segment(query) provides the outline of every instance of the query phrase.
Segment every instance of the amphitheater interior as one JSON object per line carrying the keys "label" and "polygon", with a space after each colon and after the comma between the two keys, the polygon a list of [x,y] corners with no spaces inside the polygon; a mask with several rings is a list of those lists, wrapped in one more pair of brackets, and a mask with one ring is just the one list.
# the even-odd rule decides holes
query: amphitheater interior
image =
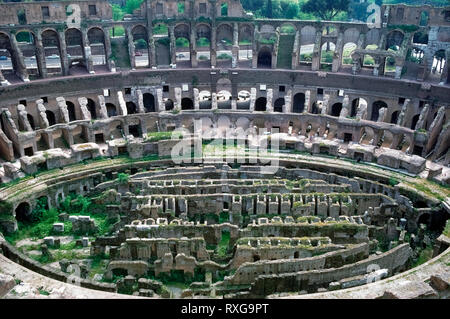
{"label": "amphitheater interior", "polygon": [[450,187],[450,72],[450,7],[382,5],[379,25],[355,22],[259,19],[244,11],[239,0],[185,0],[183,7],[175,0],[145,0],[134,13],[114,22],[111,5],[105,0],[1,2],[0,6],[0,297],[9,298],[113,298],[194,298],[448,298],[450,290]]}

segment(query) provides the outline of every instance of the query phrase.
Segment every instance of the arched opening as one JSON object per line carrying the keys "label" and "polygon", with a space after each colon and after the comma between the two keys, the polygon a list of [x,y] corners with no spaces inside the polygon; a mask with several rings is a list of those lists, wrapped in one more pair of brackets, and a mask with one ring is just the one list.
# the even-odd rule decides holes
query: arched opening
{"label": "arched opening", "polygon": [[27,118],[30,125],[33,130],[35,130],[35,125],[33,116],[29,114],[27,114]]}
{"label": "arched opening", "polygon": [[29,75],[42,75],[37,63],[38,59],[36,47],[35,37],[33,33],[28,31],[21,31],[16,34],[16,38],[18,46],[24,58],[25,65]]}
{"label": "arched opening", "polygon": [[31,208],[29,203],[25,202],[23,202],[18,205],[15,211],[16,219],[19,222],[27,222],[31,221]]}
{"label": "arched opening", "polygon": [[217,60],[218,64],[222,67],[226,67],[231,66],[232,55],[230,54],[232,49],[233,29],[231,25],[226,23],[223,23],[218,26],[217,31],[217,51],[218,49]]}
{"label": "arched opening", "polygon": [[331,111],[331,115],[337,117],[339,117],[340,114],[342,109],[342,103],[336,103],[332,105]]}
{"label": "arched opening", "polygon": [[[374,67],[375,63],[375,61],[374,57],[369,54],[365,54],[363,60],[363,67]],[[376,50],[378,49],[378,45],[375,44],[371,44],[366,46],[365,50]]]}
{"label": "arched opening", "polygon": [[275,100],[274,107],[274,112],[278,112],[282,113],[283,112],[283,108],[285,104],[285,99],[283,98],[277,98],[279,99]]}
{"label": "arched opening", "polygon": [[426,26],[428,25],[429,13],[426,11],[422,11],[421,14],[419,24],[421,26]]}
{"label": "arched opening", "polygon": [[237,108],[237,109],[242,110],[248,110],[250,107],[250,92],[243,90],[238,93]]}
{"label": "arched opening", "polygon": [[314,27],[310,26],[306,26],[301,29],[300,36],[300,58],[299,56],[300,65],[309,66],[311,65],[312,61],[312,55],[314,50],[314,46],[316,37],[316,30]]}
{"label": "arched opening", "polygon": [[381,101],[375,101],[372,105],[371,121],[377,121],[379,116],[379,110],[384,107],[387,108],[387,104],[385,102]]}
{"label": "arched opening", "polygon": [[196,25],[196,35],[197,55],[198,67],[210,67],[210,60],[211,38],[211,29],[209,25],[204,23]]}
{"label": "arched opening", "polygon": [[252,25],[247,24],[239,24],[239,34],[238,38],[239,50],[238,59],[241,66],[251,67],[252,53],[253,31]]}
{"label": "arched opening", "polygon": [[259,51],[257,61],[257,67],[260,68],[271,68],[272,66],[272,53],[270,48],[264,47]]}
{"label": "arched opening", "polygon": [[267,100],[266,97],[259,97],[255,102],[255,111],[266,111]]}
{"label": "arched opening", "polygon": [[141,67],[149,67],[148,50],[148,40],[147,29],[140,24],[132,29],[132,38],[135,49],[135,64],[136,68]]}
{"label": "arched opening", "polygon": [[418,219],[417,225],[418,223],[418,225],[422,224],[429,225],[431,220],[431,215],[428,213],[423,213]]}
{"label": "arched opening", "polygon": [[84,60],[85,54],[83,46],[82,33],[79,29],[71,28],[65,31],[65,37],[69,67],[69,74],[75,74],[75,71],[81,71],[86,72],[86,66]]}
{"label": "arched opening", "polygon": [[397,124],[398,119],[399,111],[394,111],[391,116],[391,120],[390,123],[393,124]]}
{"label": "arched opening", "polygon": [[345,65],[352,65],[353,61],[351,56],[357,47],[358,46],[354,43],[351,42],[347,43],[346,43],[343,48],[342,59],[342,64]]}
{"label": "arched opening", "polygon": [[95,56],[93,65],[105,65],[107,62],[104,34],[103,30],[97,27],[94,27],[88,30],[88,38],[91,50],[91,54],[92,54],[94,58]]}
{"label": "arched opening", "polygon": [[385,50],[388,50],[389,48],[396,47],[401,47],[404,38],[404,34],[400,31],[396,30],[389,32],[386,38],[386,43]]}
{"label": "arched opening", "polygon": [[428,34],[425,32],[419,31],[415,33],[414,34],[412,42],[414,44],[420,44],[427,45],[428,43]]}
{"label": "arched opening", "polygon": [[170,41],[168,31],[168,25],[161,23],[157,23],[153,28],[153,34],[155,38],[155,46],[156,64],[159,66],[167,66],[171,63],[170,58]]}
{"label": "arched opening", "polygon": [[199,108],[202,109],[211,109],[212,107],[211,99],[211,94],[210,92],[205,90],[206,91],[200,91],[199,94]]}
{"label": "arched opening", "polygon": [[305,103],[305,94],[303,93],[298,93],[294,95],[293,104],[293,113],[301,113],[304,111]]}
{"label": "arched opening", "polygon": [[45,111],[46,115],[49,125],[50,126],[52,126],[56,124],[56,119],[54,113],[51,111],[47,110]]}
{"label": "arched opening", "polygon": [[96,106],[95,102],[92,99],[88,98],[87,99],[87,107],[91,115],[91,119],[97,119]]}
{"label": "arched opening", "polygon": [[181,106],[182,110],[192,110],[194,109],[194,105],[192,99],[185,97],[186,98],[182,98],[181,102]]}
{"label": "arched opening", "polygon": [[59,38],[57,32],[53,30],[45,30],[42,34],[42,46],[43,44],[47,73],[48,75],[53,74],[58,75],[62,75],[62,60],[61,56]]}
{"label": "arched opening", "polygon": [[165,110],[168,111],[173,110],[174,108],[174,104],[172,100],[170,99],[168,99],[164,102],[165,106]]}
{"label": "arched opening", "polygon": [[411,129],[414,130],[415,130],[417,123],[420,117],[420,114],[415,114],[417,115],[413,116],[411,124]]}
{"label": "arched opening", "polygon": [[439,80],[444,70],[445,64],[446,64],[446,60],[445,51],[443,50],[439,50],[434,54],[433,59],[431,71],[431,77],[433,77]]}
{"label": "arched opening", "polygon": [[231,109],[231,102],[232,96],[230,92],[226,90],[222,90],[217,93],[217,101],[218,109]]}
{"label": "arched opening", "polygon": [[258,255],[253,255],[253,262],[256,262],[260,260],[260,256]]}
{"label": "arched opening", "polygon": [[311,108],[311,114],[319,114],[319,108],[317,104],[317,102],[314,102]]}
{"label": "arched opening", "polygon": [[128,271],[126,269],[120,268],[116,268],[112,270],[113,276],[127,277],[126,276],[128,275]]}
{"label": "arched opening", "polygon": [[136,114],[137,112],[137,108],[134,102],[128,101],[130,102],[126,102],[127,114]]}
{"label": "arched opening", "polygon": [[332,42],[327,42],[322,45],[321,52],[321,61],[320,68],[327,71],[331,71],[335,49],[336,45]]}
{"label": "arched opening", "polygon": [[176,41],[176,47],[175,45],[176,53],[176,61],[177,65],[182,64],[189,67],[191,66],[190,59],[190,28],[188,24],[183,23],[176,26],[174,30],[174,33]]}
{"label": "arched opening", "polygon": [[70,101],[66,101],[67,108],[69,117],[69,121],[72,122],[72,121],[76,121],[75,105],[71,102]]}
{"label": "arched opening", "polygon": [[108,117],[112,117],[117,115],[116,105],[115,107],[115,105],[110,103],[106,103],[106,105],[107,113]]}
{"label": "arched opening", "polygon": [[155,99],[153,95],[153,94],[148,93],[144,93],[143,96],[143,102],[146,112],[154,112],[156,111],[155,104]]}

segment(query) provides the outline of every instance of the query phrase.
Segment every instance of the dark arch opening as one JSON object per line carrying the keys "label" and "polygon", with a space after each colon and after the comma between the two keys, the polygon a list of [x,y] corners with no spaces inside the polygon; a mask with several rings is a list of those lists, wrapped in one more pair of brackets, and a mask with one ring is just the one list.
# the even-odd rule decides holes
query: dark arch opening
{"label": "dark arch opening", "polygon": [[117,269],[113,269],[112,272],[114,276],[122,276],[124,277],[128,275],[128,271],[126,269],[120,268],[115,268]]}
{"label": "dark arch opening", "polygon": [[393,112],[391,116],[391,120],[390,123],[392,124],[396,124],[398,119],[399,111],[394,111],[396,112]]}
{"label": "dark arch opening", "polygon": [[303,93],[298,93],[294,95],[293,108],[293,112],[296,113],[302,113],[304,110],[305,98],[305,94]]}
{"label": "dark arch opening", "polygon": [[387,107],[387,105],[385,102],[381,101],[375,101],[372,106],[371,121],[377,121],[379,116],[379,110],[384,107],[388,108]]}
{"label": "dark arch opening", "polygon": [[259,97],[255,102],[255,111],[266,111],[266,107],[267,101],[266,97]]}
{"label": "dark arch opening", "polygon": [[165,110],[168,111],[173,110],[174,108],[174,104],[172,100],[171,99],[167,99],[165,102]]}
{"label": "dark arch opening", "polygon": [[144,108],[145,108],[147,112],[155,112],[155,99],[153,95],[149,93],[144,93],[143,96],[143,100]]}
{"label": "dark arch opening", "polygon": [[34,118],[31,116],[33,115],[27,114],[27,118],[30,125],[33,130],[35,130]]}
{"label": "dark arch opening", "polygon": [[52,126],[56,124],[56,121],[54,113],[52,111],[46,110],[46,113],[45,111],[49,124],[49,126]]}
{"label": "dark arch opening", "polygon": [[262,49],[258,54],[257,63],[257,67],[260,68],[271,68],[272,66],[272,55],[269,49]]}
{"label": "dark arch opening", "polygon": [[137,113],[137,111],[135,103],[134,103],[130,101],[131,102],[126,102],[127,112],[127,114],[133,114]]}
{"label": "dark arch opening", "polygon": [[311,113],[314,114],[318,114],[319,112],[319,108],[318,110],[317,104],[318,103],[314,102],[311,109]]}
{"label": "dark arch opening", "polygon": [[417,223],[418,225],[422,224],[429,225],[431,220],[431,215],[428,213],[423,213],[419,218]]}
{"label": "dark arch opening", "polygon": [[106,103],[106,105],[107,113],[108,117],[112,117],[117,115],[117,113],[115,105],[114,105],[110,103]]}
{"label": "dark arch opening", "polygon": [[181,100],[181,104],[182,110],[190,110],[194,109],[194,105],[192,99],[188,98],[184,98]]}
{"label": "dark arch opening", "polygon": [[413,130],[415,130],[416,126],[420,116],[420,114],[416,114],[412,119],[411,128]]}
{"label": "dark arch opening", "polygon": [[69,121],[72,122],[72,121],[76,121],[76,118],[75,107],[73,103],[69,101],[66,101],[67,108],[69,117]]}
{"label": "dark arch opening", "polygon": [[20,222],[27,222],[31,220],[31,208],[29,204],[30,203],[24,202],[18,205],[15,211],[16,215],[16,220]]}
{"label": "dark arch opening", "polygon": [[285,99],[283,98],[279,98],[275,101],[274,106],[274,110],[275,112],[279,112],[282,113],[283,111],[283,107],[285,104]]}
{"label": "dark arch opening", "polygon": [[96,107],[95,102],[91,99],[88,98],[87,100],[88,102],[87,107],[91,115],[92,120],[93,119],[97,119]]}
{"label": "dark arch opening", "polygon": [[336,103],[332,106],[331,111],[331,115],[337,117],[339,117],[340,113],[342,109],[342,103]]}
{"label": "dark arch opening", "polygon": [[355,117],[357,113],[357,109],[359,105],[359,98],[355,99],[354,99],[352,103],[351,114],[350,112],[350,117]]}

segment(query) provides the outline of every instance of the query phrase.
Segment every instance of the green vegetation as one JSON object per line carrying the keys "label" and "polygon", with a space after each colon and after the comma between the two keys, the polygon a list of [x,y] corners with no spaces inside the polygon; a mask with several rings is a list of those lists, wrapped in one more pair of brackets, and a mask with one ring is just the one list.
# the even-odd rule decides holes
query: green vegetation
{"label": "green vegetation", "polygon": [[399,182],[397,179],[396,179],[392,177],[390,177],[389,180],[389,184],[390,186],[394,186],[400,183]]}
{"label": "green vegetation", "polygon": [[226,231],[222,231],[222,237],[217,247],[217,252],[216,252],[219,257],[226,257],[228,251],[230,238],[230,232]]}
{"label": "green vegetation", "polygon": [[129,179],[129,175],[124,173],[119,173],[117,177],[117,181],[121,184],[125,184],[128,183]]}
{"label": "green vegetation", "polygon": [[450,238],[450,218],[448,221],[447,219],[446,225],[444,229],[442,234]]}
{"label": "green vegetation", "polygon": [[147,138],[146,140],[150,142],[156,142],[162,140],[169,140],[173,138],[175,139],[179,139],[183,136],[181,132],[149,132],[151,133],[147,133]]}

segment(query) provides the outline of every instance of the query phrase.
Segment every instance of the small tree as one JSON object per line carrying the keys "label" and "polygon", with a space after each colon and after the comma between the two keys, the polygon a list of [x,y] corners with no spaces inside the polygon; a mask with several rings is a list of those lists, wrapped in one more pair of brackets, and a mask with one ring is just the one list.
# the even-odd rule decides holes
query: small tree
{"label": "small tree", "polygon": [[266,14],[267,18],[273,18],[273,11],[272,4],[272,0],[268,0],[267,5],[267,9]]}
{"label": "small tree", "polygon": [[304,12],[313,14],[323,20],[331,20],[336,17],[339,13],[348,10],[350,0],[309,0],[302,5],[302,9]]}

